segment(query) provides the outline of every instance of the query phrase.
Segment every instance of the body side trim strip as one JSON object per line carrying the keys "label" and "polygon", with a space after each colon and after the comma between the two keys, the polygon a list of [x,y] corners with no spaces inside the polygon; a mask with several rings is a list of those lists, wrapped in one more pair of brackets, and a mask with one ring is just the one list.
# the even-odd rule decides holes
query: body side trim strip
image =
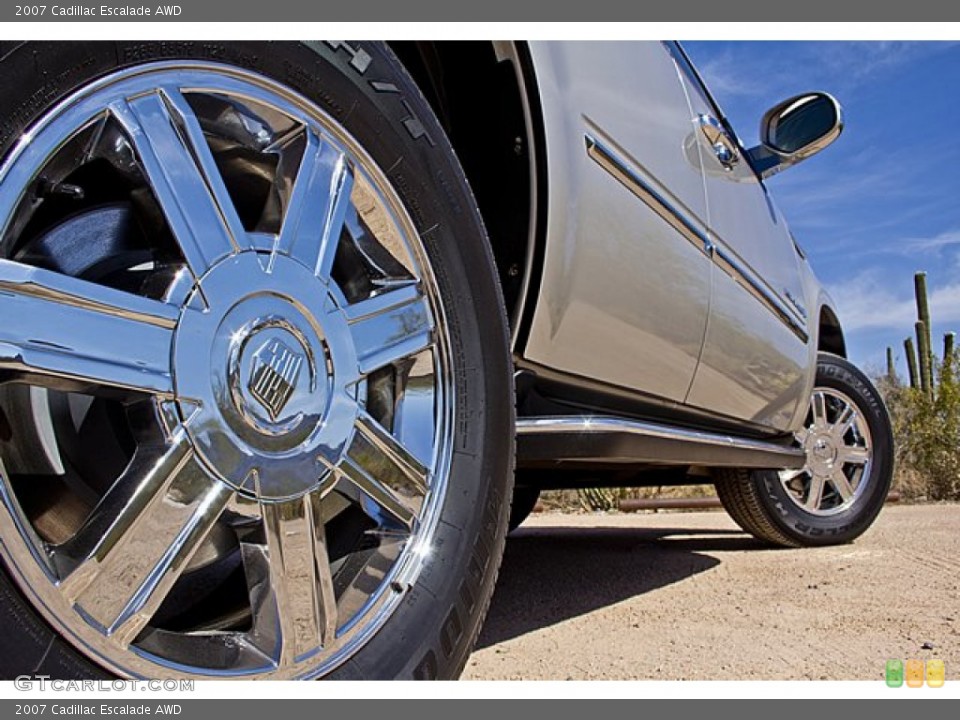
{"label": "body side trim strip", "polygon": [[706,233],[701,230],[622,158],[613,150],[590,134],[585,134],[585,139],[587,155],[628,189],[697,248],[711,259],[715,265],[747,291],[785,324],[802,342],[807,343],[809,339],[807,331],[793,316],[789,309],[757,279],[745,267],[732,250],[716,242]]}
{"label": "body side trim strip", "polygon": [[654,187],[650,182],[646,180],[611,148],[591,135],[586,133],[585,139],[587,155],[622,184],[703,253],[710,256],[713,245],[707,234],[701,230]]}
{"label": "body side trim strip", "polygon": [[715,265],[723,271],[780,319],[805,345],[809,339],[807,331],[794,317],[784,304],[766,288],[764,284],[747,271],[732,251],[724,246],[717,244],[713,258]]}

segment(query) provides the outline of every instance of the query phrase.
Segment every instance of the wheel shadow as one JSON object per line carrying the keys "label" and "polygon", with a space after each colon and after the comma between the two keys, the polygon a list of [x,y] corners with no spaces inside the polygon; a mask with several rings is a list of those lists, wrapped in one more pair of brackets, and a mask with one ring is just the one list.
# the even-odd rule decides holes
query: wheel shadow
{"label": "wheel shadow", "polygon": [[508,538],[494,597],[476,647],[480,649],[494,645],[692,577],[718,565],[721,561],[705,553],[716,551],[759,550],[770,547],[735,530],[675,528],[552,527],[548,528],[521,528]]}

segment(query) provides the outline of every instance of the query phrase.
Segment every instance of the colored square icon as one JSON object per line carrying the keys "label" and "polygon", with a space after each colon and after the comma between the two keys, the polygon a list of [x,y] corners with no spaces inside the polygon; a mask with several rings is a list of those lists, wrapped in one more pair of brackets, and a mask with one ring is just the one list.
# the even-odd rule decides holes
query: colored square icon
{"label": "colored square icon", "polygon": [[932,688],[938,688],[943,686],[945,682],[945,665],[943,660],[935,659],[927,660],[926,667],[926,671],[927,685]]}
{"label": "colored square icon", "polygon": [[904,681],[904,666],[902,660],[896,659],[890,659],[886,661],[885,678],[887,686],[892,688],[901,687]]}
{"label": "colored square icon", "polygon": [[915,688],[922,687],[924,682],[924,664],[922,660],[916,659],[908,659],[906,662],[906,683],[908,687]]}

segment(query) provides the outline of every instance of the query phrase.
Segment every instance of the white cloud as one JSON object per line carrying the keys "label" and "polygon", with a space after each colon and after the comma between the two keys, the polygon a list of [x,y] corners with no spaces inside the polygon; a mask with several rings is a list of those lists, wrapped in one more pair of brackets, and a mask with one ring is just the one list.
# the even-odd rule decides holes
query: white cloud
{"label": "white cloud", "polygon": [[[892,290],[875,271],[867,271],[842,284],[833,285],[829,289],[837,304],[841,318],[841,322],[846,332],[853,332],[865,330],[895,330],[910,334],[916,320],[916,307],[913,295],[901,295]],[[930,313],[936,324],[960,322],[960,282],[930,288],[929,297]]]}
{"label": "white cloud", "polygon": [[877,74],[888,74],[897,68],[917,60],[923,60],[956,47],[956,42],[894,41],[858,41],[835,43],[815,43],[808,45],[819,58],[823,72],[834,73],[839,84],[849,90],[866,81],[874,81]]}
{"label": "white cloud", "polygon": [[960,229],[952,229],[931,237],[921,237],[909,238],[899,241],[897,244],[902,251],[938,251],[947,248],[960,245]]}
{"label": "white cloud", "polygon": [[[713,51],[707,43],[697,43],[695,58],[699,71],[722,105],[724,98],[777,99],[797,82],[798,75],[845,96],[867,82],[873,82],[877,74],[888,74],[897,68],[919,59],[950,49],[953,43],[931,42],[870,41],[866,42],[808,42],[777,43],[774,51],[764,56],[762,72],[752,66],[757,60],[751,53],[763,44],[751,43],[724,45]],[[803,66],[803,72],[798,74],[797,67]]]}
{"label": "white cloud", "polygon": [[722,106],[727,99],[738,98],[764,98],[777,88],[777,78],[771,74],[745,73],[743,58],[735,56],[731,50],[727,49],[711,57],[697,65],[698,70],[708,88]]}

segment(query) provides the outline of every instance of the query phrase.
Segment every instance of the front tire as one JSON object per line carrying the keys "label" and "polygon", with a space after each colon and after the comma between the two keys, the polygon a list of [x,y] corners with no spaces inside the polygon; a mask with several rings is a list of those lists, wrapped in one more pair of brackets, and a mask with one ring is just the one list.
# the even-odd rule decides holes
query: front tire
{"label": "front tire", "polygon": [[807,465],[800,471],[764,471],[726,470],[719,472],[716,482],[717,493],[726,510],[740,527],[756,537],[774,544],[789,547],[833,545],[850,542],[861,535],[874,522],[884,503],[891,483],[894,459],[892,431],[888,414],[881,396],[867,377],[847,360],[833,355],[821,353],[818,360],[816,380],[805,425],[796,435],[796,441],[807,451]]}
{"label": "front tire", "polygon": [[456,678],[467,661],[492,595],[506,534],[514,455],[512,377],[505,312],[487,239],[466,180],[443,131],[416,86],[386,45],[362,43],[50,43],[15,45],[0,46],[0,285],[0,541],[0,678],[36,673],[57,677],[204,677],[380,679]]}

